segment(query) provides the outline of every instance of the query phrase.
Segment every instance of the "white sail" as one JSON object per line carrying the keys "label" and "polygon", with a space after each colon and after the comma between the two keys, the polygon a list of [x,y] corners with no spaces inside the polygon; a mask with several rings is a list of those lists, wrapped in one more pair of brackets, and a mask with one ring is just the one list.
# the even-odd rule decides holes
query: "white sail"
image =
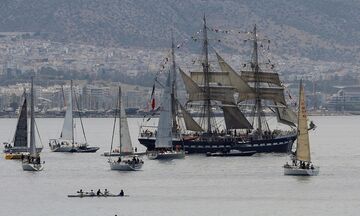
{"label": "white sail", "polygon": [[157,148],[171,148],[172,146],[172,135],[171,131],[172,127],[172,121],[171,104],[172,106],[171,99],[171,89],[170,74],[169,72],[164,90],[162,97],[160,108],[160,114],[157,132],[155,146]]}
{"label": "white sail", "polygon": [[73,113],[72,100],[72,96],[71,89],[69,93],[66,109],[66,112],[63,124],[62,132],[61,133],[60,138],[66,140],[73,140]]}
{"label": "white sail", "polygon": [[311,161],[310,154],[309,137],[308,133],[307,118],[306,106],[305,99],[304,88],[301,80],[300,85],[299,101],[298,120],[298,134],[297,141],[296,158],[301,161],[305,161],[309,162]]}
{"label": "white sail", "polygon": [[[133,153],[132,145],[130,135],[127,119],[125,111],[124,103],[122,103],[121,99],[121,95],[120,96],[120,125],[121,129],[120,130],[120,152],[123,153]],[[121,91],[120,90],[120,95],[121,93]]]}

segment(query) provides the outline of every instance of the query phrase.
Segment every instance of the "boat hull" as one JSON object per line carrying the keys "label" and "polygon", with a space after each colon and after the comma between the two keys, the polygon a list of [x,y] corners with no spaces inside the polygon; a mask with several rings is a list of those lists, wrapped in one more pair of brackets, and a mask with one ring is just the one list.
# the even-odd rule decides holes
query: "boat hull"
{"label": "boat hull", "polygon": [[303,169],[295,166],[286,166],[288,167],[284,167],[284,175],[301,176],[317,176],[319,173],[319,167],[314,167],[312,170],[311,168],[307,169]]}
{"label": "boat hull", "polygon": [[148,158],[151,160],[167,160],[180,159],[184,159],[185,157],[185,152],[183,151],[175,151],[162,153],[155,151],[151,151],[149,152],[148,153]]}
{"label": "boat hull", "polygon": [[99,147],[88,147],[84,148],[80,147],[64,146],[60,146],[62,147],[52,148],[51,147],[51,151],[54,152],[62,152],[79,153],[95,153],[98,149],[99,151]]}
{"label": "boat hull", "polygon": [[5,155],[5,159],[8,160],[21,160],[22,158],[23,153],[8,153],[6,154]]}
{"label": "boat hull", "polygon": [[121,161],[123,162],[119,162],[113,161],[111,162],[109,162],[111,171],[112,170],[125,171],[136,171],[141,170],[143,163],[136,163],[132,162],[128,163]]}
{"label": "boat hull", "polygon": [[[26,153],[30,151],[31,150],[27,147],[14,147],[10,148],[5,148],[3,151],[3,153]],[[42,151],[43,147],[37,147],[36,149],[37,153],[40,153]]]}
{"label": "boat hull", "polygon": [[22,166],[23,170],[26,171],[42,171],[43,169],[43,165],[41,164],[25,163],[23,163]]}
{"label": "boat hull", "polygon": [[[286,153],[290,152],[295,139],[296,139],[296,135],[291,135],[277,138],[261,140],[245,141],[240,141],[237,139],[231,138],[227,138],[210,140],[173,140],[173,144],[174,148],[177,146],[182,146],[188,154],[195,153],[204,153],[211,152],[228,151],[233,149],[245,152],[248,151],[254,151],[258,153],[266,153],[271,152]],[[155,137],[139,137],[139,142],[146,147],[148,151],[153,151],[155,148]]]}
{"label": "boat hull", "polygon": [[103,197],[129,197],[129,195],[116,195],[112,194],[106,195],[98,195],[82,194],[83,195],[79,194],[75,194],[73,195],[68,195],[69,198],[79,198],[94,197],[100,197],[98,198]]}
{"label": "boat hull", "polygon": [[97,147],[87,147],[85,148],[76,148],[76,150],[71,152],[78,153],[94,153],[101,148]]}

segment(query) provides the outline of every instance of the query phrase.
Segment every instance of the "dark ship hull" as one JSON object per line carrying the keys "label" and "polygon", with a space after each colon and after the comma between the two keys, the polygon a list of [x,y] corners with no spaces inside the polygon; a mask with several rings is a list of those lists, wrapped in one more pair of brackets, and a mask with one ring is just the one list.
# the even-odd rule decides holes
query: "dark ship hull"
{"label": "dark ship hull", "polygon": [[[241,151],[255,151],[258,153],[268,153],[272,152],[279,153],[286,153],[290,152],[293,144],[296,138],[296,135],[289,135],[276,138],[269,139],[242,141],[236,138],[228,137],[217,137],[210,140],[208,139],[201,140],[197,139],[191,140],[174,140],[173,143],[174,148],[177,146],[183,146],[186,152],[190,154],[194,153],[198,153],[217,152],[221,151],[225,152],[233,149]],[[146,147],[148,151],[154,150],[155,146],[155,137],[139,137],[139,142]]]}

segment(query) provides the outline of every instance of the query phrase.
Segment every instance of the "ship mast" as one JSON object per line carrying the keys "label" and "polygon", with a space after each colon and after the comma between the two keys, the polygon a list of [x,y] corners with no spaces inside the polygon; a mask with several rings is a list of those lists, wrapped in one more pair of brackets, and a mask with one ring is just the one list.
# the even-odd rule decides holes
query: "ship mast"
{"label": "ship mast", "polygon": [[176,73],[175,54],[175,47],[174,43],[173,32],[171,32],[172,46],[171,52],[172,60],[172,67],[170,72],[171,86],[171,98],[172,104],[171,108],[172,116],[172,132],[175,133],[177,132],[178,125],[177,124],[176,118],[177,114],[176,97]]}
{"label": "ship mast", "polygon": [[[121,86],[119,86],[118,93],[118,108],[119,112],[118,110],[119,116],[119,141],[120,141],[119,145],[120,143],[119,148],[120,146],[119,152],[121,155],[122,151],[121,153],[122,146],[122,142],[121,137],[122,139],[121,129],[122,131],[121,124],[122,118],[121,113],[122,115],[121,110],[122,110],[121,107],[122,106],[121,101]],[[116,120],[116,115],[115,118]],[[111,155],[111,152],[110,153]]]}
{"label": "ship mast", "polygon": [[[71,128],[72,126],[71,130],[72,138],[71,136],[72,142],[72,144],[73,148],[75,144],[74,137],[74,119],[72,114],[71,119]],[[73,80],[71,80],[70,85],[70,93],[71,107],[69,108],[73,109],[72,100],[73,96],[72,98],[73,90]]]}
{"label": "ship mast", "polygon": [[262,134],[262,121],[261,123],[262,107],[260,93],[260,81],[259,72],[258,53],[258,45],[256,29],[256,25],[254,25],[253,36],[253,52],[251,66],[255,76],[255,81],[254,86],[256,95],[255,104],[256,113],[257,123],[257,129],[259,133],[259,137],[261,138]]}
{"label": "ship mast", "polygon": [[207,30],[206,21],[205,14],[203,19],[204,21],[203,33],[204,39],[203,52],[204,50],[205,59],[202,65],[203,67],[204,77],[205,97],[205,108],[204,106],[205,111],[205,115],[207,119],[207,133],[210,134],[211,132],[211,115],[210,117],[211,111],[211,100],[210,96],[209,77],[209,72],[208,53],[208,45]]}

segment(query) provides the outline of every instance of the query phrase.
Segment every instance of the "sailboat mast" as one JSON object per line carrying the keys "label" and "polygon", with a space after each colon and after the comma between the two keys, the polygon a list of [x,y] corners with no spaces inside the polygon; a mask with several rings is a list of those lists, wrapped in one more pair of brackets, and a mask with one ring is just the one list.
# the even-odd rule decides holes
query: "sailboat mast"
{"label": "sailboat mast", "polygon": [[211,115],[210,117],[211,111],[211,100],[210,96],[209,77],[209,72],[208,53],[208,45],[207,30],[206,21],[205,14],[203,19],[204,21],[203,33],[204,39],[204,43],[203,48],[204,50],[205,60],[202,66],[203,66],[204,78],[204,84],[206,97],[205,100],[205,115],[207,119],[207,133],[210,134],[211,132]]}
{"label": "sailboat mast", "polygon": [[119,152],[121,155],[121,149],[122,145],[121,136],[122,136],[121,133],[121,122],[122,120],[121,113],[122,115],[121,110],[121,87],[119,86],[118,98],[118,102],[119,118],[119,145],[120,143],[119,147],[120,146]]}
{"label": "sailboat mast", "polygon": [[262,134],[262,125],[261,118],[262,108],[260,94],[260,81],[259,72],[258,53],[258,45],[256,29],[256,25],[254,25],[253,36],[254,36],[253,43],[253,48],[252,65],[252,69],[254,73],[255,77],[255,82],[254,86],[256,95],[255,104],[256,113],[257,123],[257,129],[261,138]]}
{"label": "sailboat mast", "polygon": [[[74,123],[73,116],[71,116],[71,129],[72,145],[74,146]],[[73,95],[73,80],[71,80],[70,87],[70,99],[71,101],[73,97],[72,93]],[[71,106],[71,109],[73,109],[72,107],[74,106]]]}
{"label": "sailboat mast", "polygon": [[171,106],[172,118],[172,132],[175,133],[177,132],[178,124],[177,126],[176,117],[177,108],[176,103],[176,72],[175,53],[175,47],[174,43],[173,32],[171,32],[172,46],[171,54],[172,56],[172,66],[170,74],[171,82],[171,100],[172,108]]}
{"label": "sailboat mast", "polygon": [[31,77],[31,97],[30,114],[30,155],[31,155],[35,156],[36,154],[35,137],[35,128],[34,109],[34,96],[33,81],[33,77]]}

